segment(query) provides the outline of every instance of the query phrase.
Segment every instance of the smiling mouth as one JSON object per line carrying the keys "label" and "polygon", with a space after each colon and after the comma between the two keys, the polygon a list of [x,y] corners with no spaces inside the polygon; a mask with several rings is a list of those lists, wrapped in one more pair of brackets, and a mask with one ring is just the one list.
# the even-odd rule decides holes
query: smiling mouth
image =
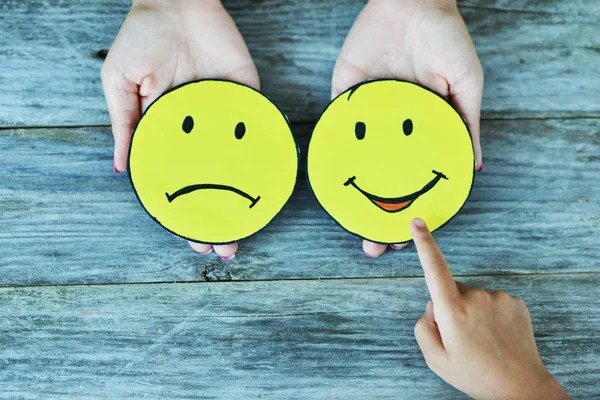
{"label": "smiling mouth", "polygon": [[247,199],[251,202],[249,208],[251,208],[259,201],[261,197],[259,196],[255,198],[243,191],[234,187],[226,185],[212,184],[194,184],[182,188],[171,194],[164,192],[170,204],[174,200],[180,196],[191,193],[198,190],[204,190],[208,189],[230,191],[239,195]]}
{"label": "smiling mouth", "polygon": [[448,178],[443,173],[432,170],[432,172],[436,176],[421,189],[411,194],[394,198],[386,198],[377,196],[367,192],[360,188],[355,182],[357,176],[350,177],[344,184],[344,186],[352,186],[355,188],[371,201],[371,202],[384,211],[391,213],[399,212],[409,207],[417,198],[431,190],[442,178],[448,181]]}

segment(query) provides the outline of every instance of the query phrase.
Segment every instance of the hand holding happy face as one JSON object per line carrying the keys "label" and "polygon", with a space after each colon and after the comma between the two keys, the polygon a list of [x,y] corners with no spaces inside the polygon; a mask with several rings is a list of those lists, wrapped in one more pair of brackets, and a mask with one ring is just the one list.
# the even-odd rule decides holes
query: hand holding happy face
{"label": "hand holding happy face", "polygon": [[411,240],[409,221],[416,217],[426,217],[433,231],[443,226],[459,211],[467,199],[472,185],[474,172],[474,158],[471,139],[465,123],[457,112],[440,96],[413,83],[391,79],[364,82],[349,89],[332,101],[320,117],[312,133],[307,156],[307,175],[312,190],[322,208],[346,230],[369,241],[380,243],[404,243]]}
{"label": "hand holding happy face", "polygon": [[[124,22],[118,35],[109,52],[102,69],[102,82],[111,119],[112,129],[115,140],[113,169],[117,172],[126,170],[128,152],[132,131],[144,110],[161,94],[170,88],[184,82],[204,78],[226,78],[258,88],[259,80],[257,72],[246,46],[233,21],[219,1],[213,0],[199,2],[177,1],[165,2],[157,0],[147,1],[133,1],[132,8]],[[214,246],[217,253],[224,258],[231,258],[238,247],[236,243],[224,246]],[[194,249],[203,253],[212,251],[213,246],[190,242]]]}
{"label": "hand holding happy face", "polygon": [[455,281],[443,256],[424,222],[420,219],[414,219],[410,226],[432,300],[427,305],[426,311],[414,328],[416,338],[429,367],[446,382],[474,398],[493,399],[569,399],[567,395],[543,364],[537,351],[529,312],[523,301],[503,291],[488,292],[480,289],[476,289]]}
{"label": "hand holding happy face", "polygon": [[[368,79],[377,78],[395,78],[418,83],[449,99],[466,120],[472,136],[477,171],[482,169],[482,155],[479,140],[480,132],[479,123],[483,81],[483,71],[466,27],[453,0],[371,0],[360,13],[346,39],[337,61],[332,77],[332,98],[351,86]],[[387,247],[364,240],[363,248],[368,256],[380,256]]]}

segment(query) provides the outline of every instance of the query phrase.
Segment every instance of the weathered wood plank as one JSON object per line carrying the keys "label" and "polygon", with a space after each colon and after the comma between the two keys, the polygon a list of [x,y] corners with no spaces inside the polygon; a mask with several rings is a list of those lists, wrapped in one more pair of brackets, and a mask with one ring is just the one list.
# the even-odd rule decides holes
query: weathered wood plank
{"label": "weathered wood plank", "polygon": [[600,3],[594,2],[582,1],[557,2],[542,0],[521,0],[517,2],[510,0],[458,0],[459,7],[473,7],[485,9],[498,10],[510,12],[516,12],[558,14],[575,14],[600,15]]}
{"label": "weathered wood plank", "polygon": [[[422,275],[413,247],[388,254],[376,260],[363,257],[359,240],[341,229],[321,211],[301,175],[295,194],[280,216],[262,232],[243,242],[235,260],[223,264],[214,254],[205,257],[191,251],[183,240],[175,239],[152,221],[139,206],[125,174],[114,175],[111,170],[112,138],[107,127],[106,128],[0,130],[0,285],[221,280],[418,276]],[[463,211],[436,235],[457,274],[537,273],[600,270],[597,248],[600,238],[600,188],[597,184],[600,173],[600,120],[596,119],[550,120],[501,120],[484,122],[485,173],[477,174],[473,192]],[[297,125],[295,129],[305,154],[309,125]]]}
{"label": "weathered wood plank", "polygon": [[[460,2],[460,6],[479,52],[486,74],[483,113],[485,117],[530,116],[600,116],[600,94],[593,85],[600,73],[600,12],[598,4],[583,0],[560,2],[549,0],[530,0],[517,3],[505,0],[472,0]],[[58,126],[105,125],[109,123],[99,77],[102,61],[94,56],[98,50],[109,47],[129,7],[129,1],[105,0],[100,1],[54,2],[7,0],[0,7],[0,94],[0,126]],[[345,35],[364,2],[360,0],[310,1],[253,1],[231,0],[225,1],[247,42],[260,72],[264,90],[295,121],[313,121],[328,102],[331,72]]]}
{"label": "weathered wood plank", "polygon": [[[3,395],[13,398],[121,398],[343,398],[453,399],[465,398],[427,369],[413,335],[413,326],[424,310],[428,299],[424,280],[408,279],[223,283],[10,288],[0,289],[0,383]],[[523,298],[529,306],[541,356],[549,369],[574,398],[590,398],[600,393],[597,378],[600,371],[600,316],[594,310],[600,309],[600,274],[564,276],[488,277],[465,280],[468,284],[489,289],[504,289]]]}

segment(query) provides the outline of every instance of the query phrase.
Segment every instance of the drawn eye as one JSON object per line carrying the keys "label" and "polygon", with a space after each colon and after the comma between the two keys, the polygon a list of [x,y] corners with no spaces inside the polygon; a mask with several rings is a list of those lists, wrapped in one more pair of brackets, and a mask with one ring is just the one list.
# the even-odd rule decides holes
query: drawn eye
{"label": "drawn eye", "polygon": [[356,122],[355,127],[355,134],[357,139],[360,140],[364,139],[366,132],[366,127],[365,123],[361,122]]}
{"label": "drawn eye", "polygon": [[405,135],[408,136],[413,132],[413,123],[411,119],[406,119],[403,123],[402,127]]}
{"label": "drawn eye", "polygon": [[194,125],[194,121],[192,117],[190,116],[186,116],[182,124],[182,129],[185,133],[189,134],[193,129]]}
{"label": "drawn eye", "polygon": [[245,124],[242,122],[240,122],[236,125],[235,130],[235,136],[238,140],[243,138],[245,134],[246,130]]}

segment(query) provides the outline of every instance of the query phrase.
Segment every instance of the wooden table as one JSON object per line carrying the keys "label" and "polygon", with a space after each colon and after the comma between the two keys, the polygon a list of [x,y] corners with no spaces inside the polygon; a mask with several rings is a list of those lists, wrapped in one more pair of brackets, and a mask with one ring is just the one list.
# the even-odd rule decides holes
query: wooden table
{"label": "wooden table", "polygon": [[[109,47],[129,7],[126,0],[36,1],[3,0],[0,9],[0,286],[0,398],[112,399],[117,398],[396,398],[417,399],[465,398],[427,368],[413,335],[413,325],[424,311],[428,296],[414,246],[373,259],[363,257],[359,240],[342,230],[321,211],[302,178],[290,203],[268,228],[241,244],[237,259],[227,262],[194,253],[183,240],[172,237],[147,217],[136,200],[126,175],[111,173],[112,139],[99,76],[102,61],[95,52]],[[436,235],[457,278],[468,284],[489,289],[503,289],[523,298],[529,307],[542,360],[574,398],[600,398],[600,3],[583,0],[467,0],[459,3],[486,72],[482,127],[485,172],[477,174],[472,195],[462,212]],[[357,0],[231,1],[226,2],[251,50],[266,93],[289,115],[304,150],[314,121],[329,99],[331,72],[341,44],[363,2]]]}

